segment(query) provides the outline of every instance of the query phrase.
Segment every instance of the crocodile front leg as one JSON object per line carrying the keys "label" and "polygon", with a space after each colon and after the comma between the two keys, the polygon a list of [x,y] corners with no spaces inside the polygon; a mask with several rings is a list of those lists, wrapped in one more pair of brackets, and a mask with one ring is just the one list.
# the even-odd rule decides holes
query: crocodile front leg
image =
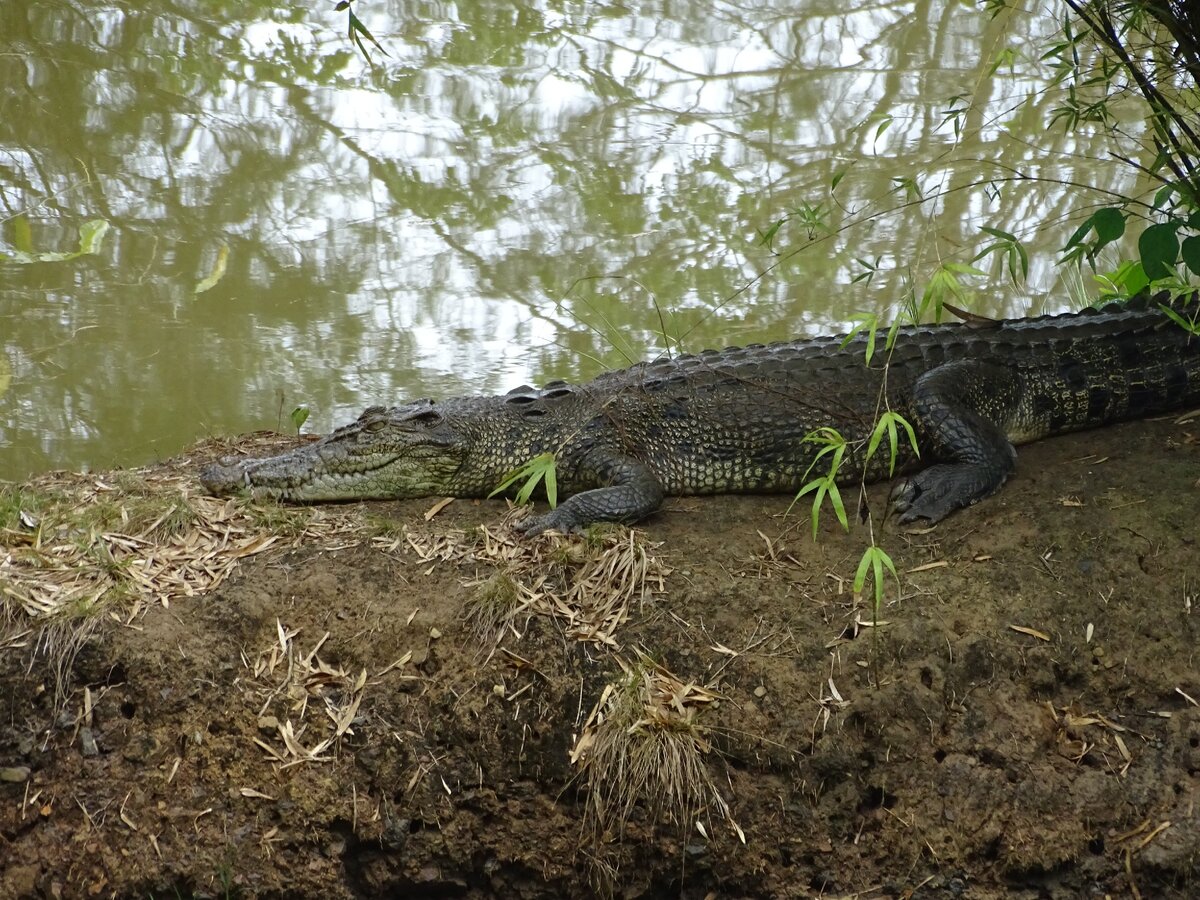
{"label": "crocodile front leg", "polygon": [[1007,436],[1004,424],[1016,418],[1022,388],[1020,377],[1014,370],[998,364],[964,360],[945,364],[923,374],[915,383],[911,400],[914,426],[920,435],[922,456],[942,460],[899,483],[892,494],[891,505],[902,525],[923,518],[934,524],[955,510],[973,504],[997,491],[1015,468],[1016,452]]}
{"label": "crocodile front leg", "polygon": [[580,466],[576,478],[583,483],[595,483],[601,486],[572,495],[547,514],[528,516],[514,527],[528,537],[553,529],[565,533],[578,532],[592,523],[601,521],[633,523],[651,514],[660,507],[665,492],[657,476],[643,463],[631,457],[603,449],[595,449],[588,455]]}

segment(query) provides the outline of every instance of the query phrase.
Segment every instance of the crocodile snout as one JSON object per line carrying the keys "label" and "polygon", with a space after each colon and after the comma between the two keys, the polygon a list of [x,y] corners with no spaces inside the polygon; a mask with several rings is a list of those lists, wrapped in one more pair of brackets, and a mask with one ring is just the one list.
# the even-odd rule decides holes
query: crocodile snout
{"label": "crocodile snout", "polygon": [[224,458],[218,462],[205,467],[200,473],[199,477],[202,484],[206,490],[215,495],[220,495],[232,493],[246,485],[245,465],[233,458]]}

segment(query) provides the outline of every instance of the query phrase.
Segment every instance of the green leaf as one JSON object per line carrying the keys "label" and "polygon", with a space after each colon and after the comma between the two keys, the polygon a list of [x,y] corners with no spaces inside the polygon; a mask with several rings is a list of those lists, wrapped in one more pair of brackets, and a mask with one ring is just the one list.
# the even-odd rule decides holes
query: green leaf
{"label": "green leaf", "polygon": [[1165,206],[1176,191],[1175,185],[1171,184],[1165,185],[1156,192],[1152,205],[1152,209],[1158,210]]}
{"label": "green leaf", "polygon": [[1060,252],[1065,252],[1079,245],[1092,227],[1094,216],[1090,217],[1074,231]]}
{"label": "green leaf", "polygon": [[1094,250],[1098,250],[1105,245],[1120,238],[1124,233],[1126,225],[1125,216],[1120,209],[1113,207],[1099,209],[1092,217],[1092,222],[1095,228],[1098,244]]}
{"label": "green leaf", "polygon": [[885,433],[889,441],[889,475],[894,474],[896,464],[898,460],[898,424],[904,428],[910,444],[915,454],[919,457],[919,453],[915,433],[910,423],[900,414],[892,410],[887,410],[880,417],[876,424],[869,441],[866,453],[866,460],[871,459],[877,450]]}
{"label": "green leaf", "polygon": [[828,486],[828,494],[838,519],[844,530],[849,531],[848,519],[841,496],[838,485],[830,479]]}
{"label": "green leaf", "polygon": [[888,329],[887,338],[885,342],[885,349],[890,352],[892,349],[898,336],[902,324],[898,318]]}
{"label": "green leaf", "polygon": [[868,548],[862,556],[858,565],[853,583],[853,589],[855,593],[860,593],[865,585],[866,576],[871,564],[873,555],[870,551],[874,548]]}
{"label": "green leaf", "polygon": [[1018,268],[1022,279],[1027,279],[1029,265],[1027,252],[1019,240],[1012,234],[1000,229],[982,226],[980,230],[998,239],[985,247],[973,258],[972,262],[977,261],[991,254],[999,255],[1004,259],[1014,286],[1018,283]]}
{"label": "green leaf", "polygon": [[99,253],[103,239],[110,228],[110,224],[104,220],[97,219],[86,222],[80,229],[79,255],[93,255]]}
{"label": "green leaf", "polygon": [[824,427],[804,436],[803,442],[820,446],[804,475],[806,479],[821,459],[832,454],[827,475],[806,482],[796,494],[789,506],[789,511],[801,498],[810,493],[814,494],[811,515],[813,539],[817,539],[820,509],[824,501],[828,497],[843,528],[849,530],[848,519],[840,492],[836,483],[837,473],[843,461],[847,446],[845,439],[835,428]]}
{"label": "green leaf", "polygon": [[548,503],[551,509],[557,508],[557,484],[556,467],[551,465],[545,470],[544,477],[544,485]]}
{"label": "green leaf", "polygon": [[1115,270],[1105,273],[1100,273],[1094,276],[1100,287],[1101,298],[1123,298],[1132,297],[1149,284],[1149,280],[1146,276],[1142,263],[1135,260],[1125,260],[1120,263]]}
{"label": "green leaf", "polygon": [[1181,245],[1180,254],[1183,262],[1192,273],[1200,276],[1200,236],[1193,235],[1184,239]]}
{"label": "green leaf", "polygon": [[1189,320],[1183,316],[1176,310],[1164,304],[1159,304],[1159,309],[1178,325],[1193,334],[1200,336],[1200,312],[1197,312],[1193,318]]}
{"label": "green leaf", "polygon": [[869,285],[879,267],[880,257],[876,257],[874,264],[856,256],[854,261],[863,267],[864,271],[854,277],[851,281],[852,284],[862,281]]}
{"label": "green leaf", "polygon": [[879,138],[883,135],[894,122],[894,117],[889,114],[885,114],[876,129],[874,136],[874,141],[877,142]]}
{"label": "green leaf", "polygon": [[301,405],[293,409],[290,414],[290,419],[294,427],[298,433],[310,415],[310,411],[308,407]]}
{"label": "green leaf", "polygon": [[760,233],[759,246],[768,246],[781,228],[787,220],[785,217],[775,222],[766,232]]}
{"label": "green leaf", "polygon": [[[1096,211],[1072,234],[1067,243],[1061,250],[1065,255],[1061,262],[1079,261],[1084,255],[1093,266],[1096,256],[1102,248],[1124,235],[1126,224],[1125,214],[1118,207],[1107,207]],[[1095,241],[1088,245],[1085,240],[1088,234],[1095,231]]]}
{"label": "green leaf", "polygon": [[971,265],[947,261],[944,265],[944,269],[960,274],[980,276],[986,276],[987,273]]}
{"label": "green leaf", "polygon": [[348,19],[349,23],[348,32],[350,37],[364,57],[370,62],[370,56],[361,38],[364,37],[368,40],[385,56],[390,56],[357,17],[352,10],[348,10]]}
{"label": "green leaf", "polygon": [[853,587],[856,593],[861,593],[865,586],[868,573],[872,575],[874,604],[876,616],[882,602],[883,594],[884,569],[886,568],[898,582],[898,577],[894,563],[886,552],[873,542],[864,552],[856,571]]}
{"label": "green leaf", "polygon": [[1180,247],[1177,235],[1178,223],[1162,223],[1148,227],[1139,238],[1138,243],[1139,254],[1147,277],[1152,281],[1170,276],[1178,258]]}
{"label": "green leaf", "polygon": [[229,254],[229,246],[223,242],[218,247],[212,267],[207,275],[193,289],[193,294],[199,294],[207,291],[214,287],[223,277],[225,273]]}
{"label": "green leaf", "polygon": [[538,484],[544,481],[547,498],[551,508],[556,508],[557,500],[556,458],[554,453],[548,452],[535,456],[517,469],[509,473],[502,481],[488,496],[490,498],[502,493],[519,481],[524,479],[524,483],[516,495],[516,502],[520,505],[527,503]]}
{"label": "green leaf", "polygon": [[1141,262],[1134,262],[1123,274],[1121,284],[1125,295],[1132,297],[1148,286],[1150,281]]}
{"label": "green leaf", "polygon": [[855,327],[848,333],[840,344],[840,348],[844,349],[858,334],[865,332],[866,336],[865,362],[869,365],[875,352],[876,335],[878,327],[876,315],[867,313],[854,318]]}
{"label": "green leaf", "polygon": [[[1007,66],[1011,72],[1014,67],[1018,57],[1016,49],[1011,47],[1000,49],[989,68],[986,77],[990,78],[993,75],[1003,66]],[[993,12],[993,18],[997,13]]]}

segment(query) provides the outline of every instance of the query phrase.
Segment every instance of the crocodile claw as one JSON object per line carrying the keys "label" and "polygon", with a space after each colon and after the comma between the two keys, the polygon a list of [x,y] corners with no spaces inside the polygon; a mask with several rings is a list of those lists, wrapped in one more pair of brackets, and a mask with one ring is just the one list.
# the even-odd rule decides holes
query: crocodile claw
{"label": "crocodile claw", "polygon": [[983,466],[965,463],[944,463],[929,467],[898,483],[891,493],[888,512],[896,513],[898,524],[910,524],[924,518],[932,525],[939,522],[955,510],[973,505],[996,491],[1003,483],[1007,473],[996,474]]}
{"label": "crocodile claw", "polygon": [[549,531],[553,531],[565,534],[580,534],[584,529],[568,515],[560,515],[560,507],[547,513],[538,515],[530,515],[514,523],[512,527],[525,537],[533,537]]}

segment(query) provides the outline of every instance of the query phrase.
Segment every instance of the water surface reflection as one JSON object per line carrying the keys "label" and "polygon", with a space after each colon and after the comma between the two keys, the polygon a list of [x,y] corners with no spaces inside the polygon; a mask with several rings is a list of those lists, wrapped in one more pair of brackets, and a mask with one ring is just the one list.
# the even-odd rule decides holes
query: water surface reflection
{"label": "water surface reflection", "polygon": [[[1022,104],[1042,82],[991,65],[1004,47],[1035,48],[1053,34],[1054,22],[1033,17],[995,21],[956,2],[830,4],[649,2],[630,8],[582,2],[360,2],[359,13],[391,55],[372,68],[353,51],[333,13],[257,2],[118,5],[51,1],[0,8],[0,201],[4,223],[0,252],[70,250],[84,222],[100,219],[112,224],[99,254],[64,262],[0,263],[0,478],[60,467],[131,465],[174,453],[197,436],[277,426],[296,403],[312,406],[311,430],[327,430],[369,403],[506,388],[549,377],[578,378],[683,344],[690,350],[837,328],[860,311],[894,311],[908,277],[925,278],[942,258],[968,258],[984,223],[1016,231],[1065,216],[1124,178],[1078,138],[1045,133],[1053,96]],[[997,272],[979,305],[997,314],[1067,306],[1049,244],[1041,246],[1028,290],[1017,290]],[[811,228],[792,223],[765,247],[758,236],[796,208],[822,220]],[[946,112],[968,90],[976,97],[955,129]],[[1013,184],[1015,174],[1055,178],[1059,184]],[[880,270],[872,281],[853,283],[865,260]]]}

